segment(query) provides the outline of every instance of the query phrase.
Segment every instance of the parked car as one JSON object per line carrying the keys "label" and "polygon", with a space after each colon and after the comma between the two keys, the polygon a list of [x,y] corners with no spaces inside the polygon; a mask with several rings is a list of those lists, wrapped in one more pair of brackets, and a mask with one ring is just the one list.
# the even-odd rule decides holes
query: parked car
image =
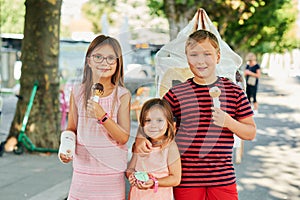
{"label": "parked car", "polygon": [[138,45],[132,46],[132,52],[128,55],[124,55],[125,59],[127,59],[127,63],[124,71],[125,82],[125,86],[130,90],[132,94],[136,93],[138,88],[146,85],[153,84],[155,80],[155,71],[154,58],[155,54],[159,49],[162,46],[158,46],[152,45],[145,44],[141,45]]}

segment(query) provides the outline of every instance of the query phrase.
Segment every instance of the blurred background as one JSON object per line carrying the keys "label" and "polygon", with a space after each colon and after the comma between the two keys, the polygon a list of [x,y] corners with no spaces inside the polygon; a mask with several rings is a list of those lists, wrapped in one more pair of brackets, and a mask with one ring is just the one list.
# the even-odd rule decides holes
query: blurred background
{"label": "blurred background", "polygon": [[[175,38],[177,34],[191,19],[198,8],[203,7],[220,32],[222,38],[243,58],[249,51],[257,53],[263,72],[272,76],[285,74],[287,76],[300,76],[299,43],[300,33],[299,0],[282,0],[268,1],[256,0],[242,1],[238,0],[230,1],[212,1],[204,4],[205,1],[175,1],[174,13],[168,9],[168,1],[150,0],[116,0],[112,1],[80,0],[75,1],[69,0],[63,0],[59,9],[61,13],[60,17],[59,60],[59,75],[63,84],[81,74],[85,52],[90,41],[98,34],[108,34],[119,39],[123,49],[126,78],[153,78],[155,74],[154,61],[155,53],[166,43]],[[25,18],[25,0],[1,0],[1,64],[0,71],[2,82],[2,87],[7,88],[17,87],[21,74],[21,51]]]}
{"label": "blurred background", "polygon": [[[243,71],[246,65],[246,56],[250,51],[256,54],[263,74],[259,88],[258,98],[261,103],[259,114],[255,117],[258,127],[257,141],[245,143],[245,147],[242,165],[236,165],[239,189],[242,199],[300,199],[299,178],[300,163],[298,157],[300,150],[299,136],[300,124],[299,120],[300,52],[300,4],[298,0],[138,0],[0,0],[0,44],[1,48],[0,65],[0,145],[9,137],[17,137],[20,131],[34,82],[38,80],[39,86],[26,128],[26,133],[34,144],[41,147],[58,148],[60,133],[65,129],[70,91],[73,84],[81,80],[85,54],[89,44],[97,34],[105,34],[117,38],[121,44],[124,58],[125,84],[132,94],[132,136],[129,143],[129,149],[134,139],[140,107],[145,100],[156,95],[155,86],[155,55],[163,45],[175,39],[177,35],[192,19],[198,8],[203,8],[218,30],[223,40],[244,60],[239,70]],[[71,177],[71,169],[60,166],[56,157],[45,158],[25,156],[16,158],[8,154],[4,154],[0,169],[1,184],[0,190],[9,200],[8,193],[15,200],[17,192],[21,197],[16,199],[25,199],[43,191],[48,191],[47,195],[58,193],[61,182]],[[39,183],[50,176],[53,180],[44,185]],[[63,195],[67,194],[68,181],[63,191]],[[23,171],[18,168],[22,165],[29,168]],[[57,184],[55,192],[48,189]]]}
{"label": "blurred background", "polygon": [[[85,53],[90,42],[99,34],[111,35],[119,40],[123,51],[125,77],[125,84],[132,94],[132,101],[142,103],[141,99],[155,96],[155,55],[163,45],[176,38],[178,33],[191,21],[198,8],[203,8],[213,23],[217,28],[223,40],[238,54],[245,60],[239,70],[243,70],[246,65],[245,57],[247,53],[252,52],[256,54],[263,74],[280,79],[288,77],[300,77],[300,27],[299,0],[228,0],[224,1],[186,0],[173,0],[169,1],[155,0],[115,0],[109,1],[87,0],[64,0],[46,1],[24,0],[0,0],[1,4],[1,38],[0,75],[2,96],[6,94],[16,94],[19,98],[16,104],[16,110],[9,129],[9,137],[18,135],[29,99],[34,81],[39,81],[39,88],[37,92],[28,125],[34,124],[36,128],[28,130],[28,134],[32,135],[34,143],[42,146],[49,145],[58,148],[60,131],[66,127],[61,123],[67,114],[62,115],[62,111],[67,112],[70,90],[73,84],[81,81]],[[136,120],[136,110],[134,106],[131,117]],[[42,123],[40,119],[44,119],[46,123]],[[43,134],[47,136],[41,138]]]}

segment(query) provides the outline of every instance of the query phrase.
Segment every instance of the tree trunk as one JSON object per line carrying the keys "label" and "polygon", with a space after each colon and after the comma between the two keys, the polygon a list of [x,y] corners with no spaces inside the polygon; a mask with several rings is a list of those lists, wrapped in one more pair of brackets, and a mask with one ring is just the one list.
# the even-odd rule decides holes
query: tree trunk
{"label": "tree trunk", "polygon": [[165,13],[167,17],[169,24],[169,30],[170,40],[172,40],[176,38],[178,33],[185,27],[192,18],[196,11],[197,11],[197,7],[195,6],[191,6],[187,7],[187,5],[180,4],[176,4],[176,0],[164,0],[164,3]]}
{"label": "tree trunk", "polygon": [[59,81],[58,70],[59,40],[60,18],[62,0],[26,0],[25,4],[26,8],[25,20],[24,37],[22,45],[22,54],[21,58],[22,64],[22,74],[20,80],[20,96],[23,98],[18,101],[16,111],[10,130],[9,138],[13,136],[17,137],[20,131],[35,80],[38,81],[38,88],[28,120],[25,133],[30,139],[32,143],[38,147],[51,148],[58,148],[59,143],[60,123],[59,98]]}

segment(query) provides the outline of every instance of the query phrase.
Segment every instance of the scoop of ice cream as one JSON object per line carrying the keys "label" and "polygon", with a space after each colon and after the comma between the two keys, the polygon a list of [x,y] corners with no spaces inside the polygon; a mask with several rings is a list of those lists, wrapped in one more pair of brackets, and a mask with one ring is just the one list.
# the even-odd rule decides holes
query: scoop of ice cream
{"label": "scoop of ice cream", "polygon": [[94,96],[99,96],[103,95],[104,91],[104,88],[102,84],[100,83],[95,83],[92,88]]}
{"label": "scoop of ice cream", "polygon": [[147,182],[149,180],[149,176],[148,176],[147,172],[137,171],[139,172],[134,172],[134,175],[137,180],[143,182]]}
{"label": "scoop of ice cream", "polygon": [[215,87],[210,88],[209,93],[212,98],[218,98],[220,96],[221,92],[221,91],[218,87],[214,86]]}

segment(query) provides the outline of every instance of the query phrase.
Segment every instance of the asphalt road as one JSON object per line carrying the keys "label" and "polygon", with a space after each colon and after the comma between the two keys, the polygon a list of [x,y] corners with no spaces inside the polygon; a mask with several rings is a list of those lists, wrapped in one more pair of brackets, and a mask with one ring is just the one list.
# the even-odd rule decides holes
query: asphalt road
{"label": "asphalt road", "polygon": [[255,140],[250,142],[246,140],[243,159],[241,164],[235,166],[240,200],[300,200],[300,106],[299,102],[300,96],[300,77],[294,78],[281,77],[279,78],[263,78],[260,83],[258,95],[259,109],[259,114],[254,117],[257,125],[257,135]]}

